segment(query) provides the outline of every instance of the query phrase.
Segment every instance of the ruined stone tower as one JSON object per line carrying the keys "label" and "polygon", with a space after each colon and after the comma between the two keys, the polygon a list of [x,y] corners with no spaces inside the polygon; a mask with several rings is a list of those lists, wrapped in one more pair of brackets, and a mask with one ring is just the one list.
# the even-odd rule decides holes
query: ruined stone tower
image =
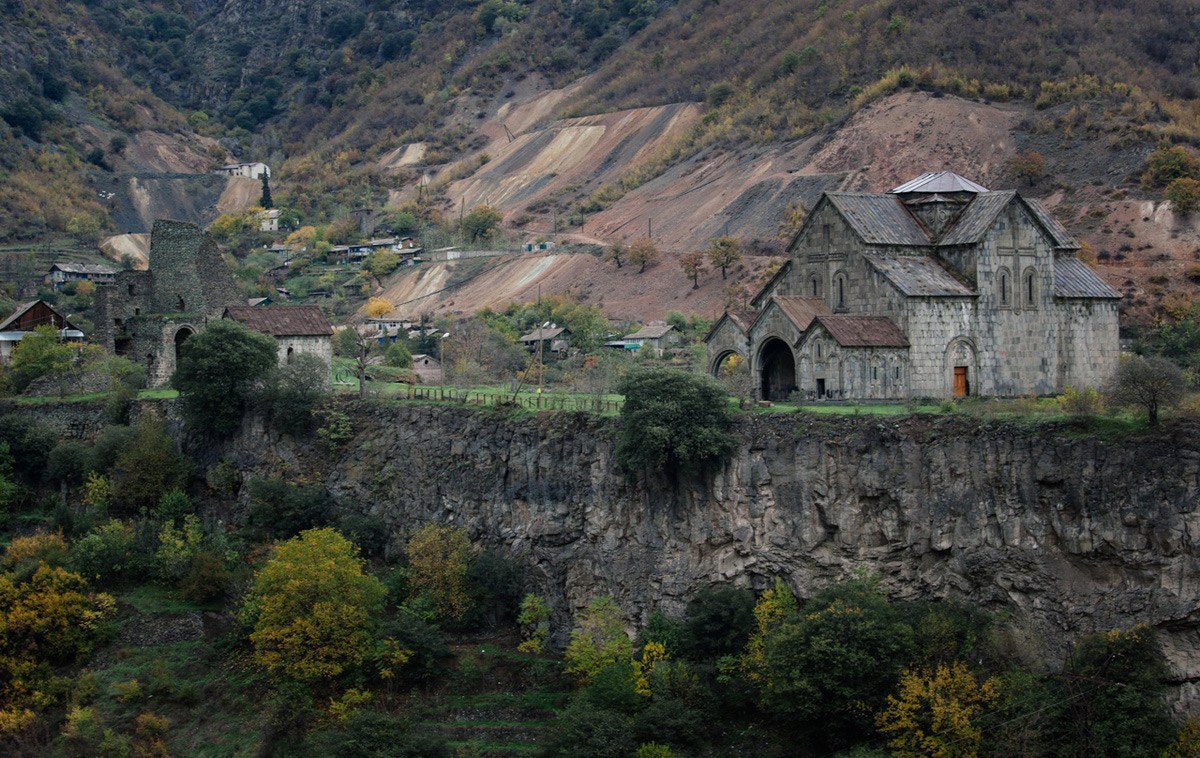
{"label": "ruined stone tower", "polygon": [[113,286],[97,288],[95,341],[111,353],[124,356],[146,367],[148,386],[154,387],[164,385],[174,371],[180,346],[193,334],[203,331],[209,320],[220,319],[225,308],[244,304],[244,299],[223,260],[215,241],[197,225],[180,221],[160,220],[154,223],[151,235],[148,271],[120,271]]}

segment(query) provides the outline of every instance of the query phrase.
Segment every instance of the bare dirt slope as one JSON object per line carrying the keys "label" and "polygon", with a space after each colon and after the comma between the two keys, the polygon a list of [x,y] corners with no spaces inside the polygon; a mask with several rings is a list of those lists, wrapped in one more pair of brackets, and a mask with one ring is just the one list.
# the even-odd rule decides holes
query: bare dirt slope
{"label": "bare dirt slope", "polygon": [[133,260],[135,269],[144,270],[148,267],[149,239],[149,234],[124,234],[110,237],[100,243],[100,249],[106,256],[115,261],[120,262],[127,257]]}
{"label": "bare dirt slope", "polygon": [[[654,239],[667,256],[645,275],[628,279],[628,271],[609,272],[598,262],[572,258],[521,277],[486,278],[487,286],[462,288],[451,298],[440,299],[436,308],[469,312],[483,306],[527,298],[540,282],[544,292],[572,291],[622,317],[655,317],[674,307],[703,313],[720,307],[718,288],[693,292],[677,266],[677,254],[704,247],[713,236],[730,233],[758,253],[781,254],[785,245],[784,222],[796,203],[810,209],[825,190],[883,191],[929,170],[955,170],[997,190],[1015,186],[1004,165],[1019,148],[1043,151],[1049,160],[1047,179],[1019,189],[1045,201],[1079,238],[1098,253],[1101,275],[1128,296],[1124,308],[1139,318],[1155,314],[1174,292],[1200,296],[1200,287],[1186,279],[1185,268],[1200,255],[1200,224],[1175,217],[1164,204],[1141,199],[1137,181],[1145,149],[1111,149],[1083,135],[1068,139],[1045,131],[1053,112],[1034,112],[1026,105],[1000,104],[903,91],[873,103],[836,128],[803,140],[766,146],[708,150],[677,165],[598,212],[585,216],[582,226],[566,226],[566,213],[556,214],[561,238],[601,244],[645,236],[652,226]],[[528,83],[517,95],[498,106],[477,128],[490,158],[475,174],[447,186],[452,205],[494,204],[531,235],[549,232],[555,220],[554,207],[564,210],[599,187],[615,182],[687,129],[702,113],[699,105],[681,104],[554,121],[554,112],[573,90],[540,90]]]}
{"label": "bare dirt slope", "polygon": [[261,199],[261,180],[252,179],[245,177],[228,177],[224,187],[215,205],[217,212],[221,214],[238,212],[256,204]]}
{"label": "bare dirt slope", "polygon": [[487,204],[499,207],[511,215],[523,212],[538,201],[572,187],[596,186],[619,179],[624,172],[644,161],[694,123],[701,113],[697,105],[684,103],[557,121],[544,128],[536,128],[503,141],[493,140],[497,148],[490,161],[471,177],[452,183],[449,188],[450,202],[469,206]]}
{"label": "bare dirt slope", "polygon": [[397,306],[393,315],[414,318],[424,314],[472,314],[485,307],[502,308],[511,303],[535,300],[540,286],[543,294],[570,293],[581,301],[601,307],[612,318],[643,321],[663,318],[671,309],[712,318],[723,310],[724,286],[734,281],[756,281],[771,259],[763,257],[750,259],[722,281],[719,273],[707,273],[700,278],[701,287],[695,290],[679,268],[676,255],[666,255],[643,273],[628,264],[620,269],[589,254],[553,254],[549,255],[518,255],[457,263],[433,264],[394,275],[379,295]]}

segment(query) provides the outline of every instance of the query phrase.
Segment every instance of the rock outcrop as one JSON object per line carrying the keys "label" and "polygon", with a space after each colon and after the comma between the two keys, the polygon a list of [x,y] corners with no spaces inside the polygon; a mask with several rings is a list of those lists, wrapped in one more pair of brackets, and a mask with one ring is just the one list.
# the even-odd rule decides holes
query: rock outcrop
{"label": "rock outcrop", "polygon": [[247,474],[279,474],[327,487],[344,510],[381,519],[400,534],[432,519],[464,526],[475,538],[525,557],[537,585],[562,613],[571,613],[599,594],[610,593],[635,622],[657,609],[680,611],[691,594],[708,582],[727,582],[759,589],[780,575],[803,597],[862,568],[880,574],[887,591],[899,599],[960,597],[1004,615],[1036,662],[1057,663],[1081,633],[1148,623],[1158,628],[1185,700],[1200,688],[1200,563],[1197,558],[1200,427],[1183,424],[1159,435],[1107,441],[1071,429],[980,422],[969,418],[760,416],[737,423],[741,446],[731,462],[699,481],[655,477],[631,483],[615,468],[615,421],[570,414],[523,416],[444,406],[348,406],[356,436],[336,455],[321,447],[281,440],[265,445],[258,427],[227,451]]}

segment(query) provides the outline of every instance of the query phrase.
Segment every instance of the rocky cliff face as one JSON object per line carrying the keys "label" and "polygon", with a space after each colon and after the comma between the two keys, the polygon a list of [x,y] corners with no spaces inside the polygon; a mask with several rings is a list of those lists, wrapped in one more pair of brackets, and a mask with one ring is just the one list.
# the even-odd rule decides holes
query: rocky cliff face
{"label": "rocky cliff face", "polygon": [[380,518],[401,533],[432,519],[462,525],[476,538],[526,558],[536,583],[561,612],[572,612],[598,594],[611,593],[634,621],[658,608],[678,612],[692,593],[709,581],[759,587],[782,575],[802,597],[863,568],[880,574],[888,591],[899,599],[964,597],[992,611],[1006,610],[1023,647],[1049,663],[1060,660],[1078,634],[1146,622],[1158,627],[1185,700],[1200,691],[1200,563],[1197,558],[1200,427],[1186,426],[1157,437],[1108,442],[1060,431],[950,419],[759,417],[738,423],[742,444],[733,460],[703,481],[626,480],[614,466],[614,421],[567,414],[515,417],[463,408],[408,405],[351,409],[356,435],[339,454],[278,439],[264,446],[261,428],[253,428],[228,452],[248,474],[278,473],[326,486],[344,509]]}

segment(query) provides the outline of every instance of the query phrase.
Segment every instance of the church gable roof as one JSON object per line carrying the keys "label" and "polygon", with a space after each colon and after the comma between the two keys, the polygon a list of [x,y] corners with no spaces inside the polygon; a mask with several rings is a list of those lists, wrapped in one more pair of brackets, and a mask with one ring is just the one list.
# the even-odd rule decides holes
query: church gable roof
{"label": "church gable roof", "polygon": [[900,348],[909,347],[909,342],[901,330],[889,318],[881,316],[821,315],[816,319],[841,347],[883,347]]}
{"label": "church gable roof", "polygon": [[1055,297],[1070,298],[1119,299],[1120,295],[1099,277],[1091,268],[1074,256],[1070,255],[1057,258],[1054,263],[1054,293]]}
{"label": "church gable roof", "polygon": [[1074,250],[1080,247],[1066,230],[1037,200],[1021,197],[1016,191],[1008,190],[977,195],[966,207],[939,242],[939,246],[971,245],[979,243],[992,227],[997,217],[1015,200],[1019,200],[1049,239],[1052,247],[1059,250]]}
{"label": "church gable roof", "polygon": [[1079,244],[1067,231],[1045,208],[1037,199],[1022,198],[1022,200],[1035,219],[1053,240],[1053,246],[1057,249],[1063,249],[1076,250],[1080,248]]}
{"label": "church gable roof", "polygon": [[929,236],[921,224],[904,206],[897,196],[886,194],[837,192],[825,194],[827,198],[865,244],[912,246],[928,246],[930,242]]}
{"label": "church gable roof", "polygon": [[1008,190],[977,195],[952,223],[949,229],[939,242],[942,246],[965,245],[978,243],[992,226],[998,216],[1018,194],[1014,191]]}
{"label": "church gable roof", "polygon": [[889,257],[874,255],[865,255],[866,260],[892,283],[903,295],[911,297],[967,297],[976,294],[973,289],[956,278],[934,258],[923,256],[907,256]]}
{"label": "church gable roof", "polygon": [[802,332],[806,331],[815,319],[821,315],[827,315],[832,313],[827,304],[819,298],[784,296],[774,296],[772,300],[792,323]]}

